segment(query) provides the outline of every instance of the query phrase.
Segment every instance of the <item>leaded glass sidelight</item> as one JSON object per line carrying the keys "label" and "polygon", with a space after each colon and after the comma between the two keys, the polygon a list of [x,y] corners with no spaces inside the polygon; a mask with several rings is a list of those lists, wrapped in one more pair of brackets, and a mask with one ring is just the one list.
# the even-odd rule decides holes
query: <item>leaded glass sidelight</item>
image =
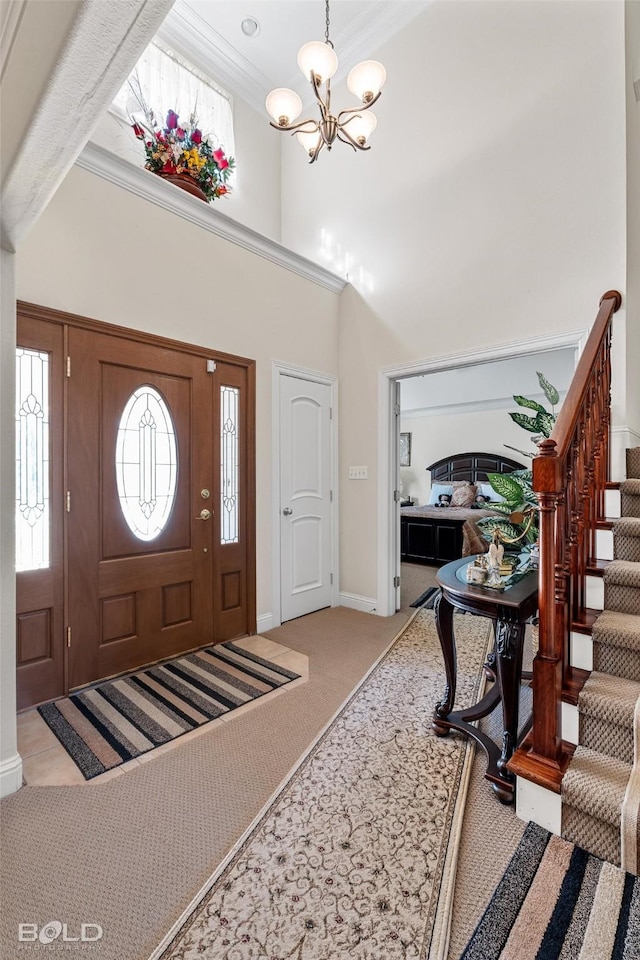
{"label": "leaded glass sidelight", "polygon": [[222,386],[220,397],[221,421],[221,544],[238,543],[239,517],[239,396],[240,392],[238,388]]}
{"label": "leaded glass sidelight", "polygon": [[16,571],[23,571],[48,568],[50,564],[49,437],[49,385],[50,359],[48,353],[19,348],[16,352]]}
{"label": "leaded glass sidelight", "polygon": [[174,503],[177,479],[177,448],[175,431],[170,411],[163,397],[151,385],[142,385],[129,397],[122,414],[116,440],[116,467],[117,489],[123,515],[130,529],[139,540],[148,541],[155,539],[166,526]]}

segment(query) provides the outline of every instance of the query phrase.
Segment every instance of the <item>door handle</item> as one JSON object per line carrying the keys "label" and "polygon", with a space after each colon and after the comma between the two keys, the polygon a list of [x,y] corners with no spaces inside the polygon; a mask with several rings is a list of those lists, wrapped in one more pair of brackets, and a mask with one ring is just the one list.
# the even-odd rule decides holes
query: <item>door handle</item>
{"label": "door handle", "polygon": [[282,511],[283,515],[288,516],[293,514],[293,510],[289,507],[285,507]]}
{"label": "door handle", "polygon": [[195,519],[198,520],[207,521],[211,519],[212,515],[211,511],[205,508],[203,508],[200,513]]}

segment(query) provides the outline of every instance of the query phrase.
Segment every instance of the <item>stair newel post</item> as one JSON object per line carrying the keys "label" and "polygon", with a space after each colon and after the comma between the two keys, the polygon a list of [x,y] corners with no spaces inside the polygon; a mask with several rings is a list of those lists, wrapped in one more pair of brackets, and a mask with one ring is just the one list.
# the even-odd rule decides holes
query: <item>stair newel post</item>
{"label": "stair newel post", "polygon": [[[553,762],[559,757],[561,740],[561,699],[564,650],[562,623],[566,604],[559,595],[566,589],[562,559],[557,556],[555,533],[557,525],[558,495],[561,489],[555,440],[545,439],[539,445],[539,455],[533,459],[533,487],[538,499],[539,511],[540,564],[539,577],[539,649],[533,663],[533,712],[532,745],[534,753]],[[557,584],[557,573],[560,573],[561,584]]]}

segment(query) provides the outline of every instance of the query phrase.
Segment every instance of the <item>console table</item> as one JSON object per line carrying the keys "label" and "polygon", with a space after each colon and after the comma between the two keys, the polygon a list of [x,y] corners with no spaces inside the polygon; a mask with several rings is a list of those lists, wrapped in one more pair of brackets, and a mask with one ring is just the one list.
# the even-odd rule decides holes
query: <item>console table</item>
{"label": "console table", "polygon": [[[446,686],[443,699],[436,704],[432,722],[434,733],[446,737],[451,729],[461,731],[481,745],[487,756],[488,762],[485,777],[490,783],[499,800],[505,804],[514,803],[515,779],[506,766],[515,748],[518,733],[519,699],[525,624],[537,611],[538,574],[534,569],[516,583],[501,590],[466,582],[464,575],[468,565],[475,557],[466,557],[447,564],[438,571],[437,580],[442,592],[435,606],[436,625],[445,662]],[[494,648],[484,667],[495,682],[487,694],[476,705],[454,712],[457,676],[456,644],[453,623],[453,614],[455,609],[492,619],[496,638]],[[503,731],[501,748],[485,734],[473,726],[473,722],[489,715],[499,703],[503,708]]]}

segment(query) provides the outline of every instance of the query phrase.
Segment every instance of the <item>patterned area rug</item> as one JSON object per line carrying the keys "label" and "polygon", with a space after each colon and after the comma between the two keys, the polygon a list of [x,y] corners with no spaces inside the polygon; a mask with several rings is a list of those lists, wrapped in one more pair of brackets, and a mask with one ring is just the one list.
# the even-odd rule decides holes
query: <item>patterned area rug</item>
{"label": "patterned area rug", "polygon": [[112,681],[106,682],[37,708],[41,715],[87,779],[94,777],[299,678],[297,674],[269,660],[256,656],[232,642],[226,642]]}
{"label": "patterned area rug", "polygon": [[[193,960],[204,957],[226,960],[321,960],[334,957],[355,960],[437,960],[446,956],[459,833],[473,748],[458,734],[441,740],[433,734],[430,722],[434,707],[444,692],[444,670],[432,611],[419,610],[386,654],[381,658],[226,860],[212,876],[153,955],[164,960]],[[483,684],[481,667],[490,642],[490,622],[476,617],[457,617],[458,663],[458,706],[473,703]]]}
{"label": "patterned area rug", "polygon": [[640,878],[627,873],[535,825],[530,823],[478,926],[460,960],[637,960],[640,956]]}

